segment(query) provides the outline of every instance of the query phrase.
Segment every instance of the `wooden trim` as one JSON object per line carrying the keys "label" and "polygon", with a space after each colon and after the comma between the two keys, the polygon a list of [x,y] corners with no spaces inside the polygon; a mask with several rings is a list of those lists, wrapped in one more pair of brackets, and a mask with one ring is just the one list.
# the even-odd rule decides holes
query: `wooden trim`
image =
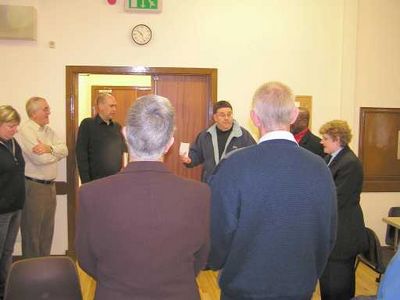
{"label": "wooden trim", "polygon": [[[185,75],[189,76],[194,75],[204,75],[209,76],[211,91],[211,99],[207,103],[215,103],[217,98],[217,69],[211,68],[174,68],[152,67],[146,67],[94,66],[66,66],[66,128],[67,144],[69,151],[67,158],[67,203],[68,225],[68,246],[67,255],[75,256],[74,246],[75,230],[75,215],[77,207],[78,179],[78,174],[75,156],[75,141],[77,136],[78,120],[78,78],[79,74],[100,74],[111,75],[115,74],[120,75]],[[212,119],[212,106],[208,108],[209,114],[209,119],[207,123]]]}

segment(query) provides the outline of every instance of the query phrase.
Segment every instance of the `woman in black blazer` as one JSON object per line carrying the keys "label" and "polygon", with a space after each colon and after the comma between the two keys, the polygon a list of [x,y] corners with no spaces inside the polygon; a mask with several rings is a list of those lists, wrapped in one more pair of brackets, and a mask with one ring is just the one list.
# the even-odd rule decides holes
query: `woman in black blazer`
{"label": "woman in black blazer", "polygon": [[348,300],[354,297],[355,289],[355,275],[354,264],[357,255],[365,250],[367,246],[367,240],[362,210],[359,204],[363,181],[363,169],[360,161],[348,145],[352,137],[351,131],[346,121],[334,120],[323,125],[320,130],[322,137],[321,143],[327,156],[327,162],[330,169],[336,186],[337,194],[337,207],[338,211],[337,236],[336,242],[325,269],[320,279],[321,300]]}
{"label": "woman in black blazer", "polygon": [[24,170],[25,164],[21,149],[14,137],[20,122],[20,117],[17,111],[9,105],[1,105],[0,108],[0,299],[3,299],[4,288],[7,274],[11,264],[15,241],[19,229],[21,212],[25,199],[25,183]]}

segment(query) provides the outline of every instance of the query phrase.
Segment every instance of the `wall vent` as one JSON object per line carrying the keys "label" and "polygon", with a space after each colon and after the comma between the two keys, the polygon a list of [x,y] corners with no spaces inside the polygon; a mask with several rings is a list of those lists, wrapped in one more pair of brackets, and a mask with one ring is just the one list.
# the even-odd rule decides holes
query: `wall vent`
{"label": "wall vent", "polygon": [[35,8],[31,6],[2,5],[0,5],[0,39],[10,39],[33,40],[37,40],[37,13]]}

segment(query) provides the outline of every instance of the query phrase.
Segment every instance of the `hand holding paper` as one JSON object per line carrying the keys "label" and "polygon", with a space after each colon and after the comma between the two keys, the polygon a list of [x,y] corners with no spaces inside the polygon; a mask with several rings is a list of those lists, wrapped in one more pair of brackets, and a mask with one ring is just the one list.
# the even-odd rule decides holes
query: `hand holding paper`
{"label": "hand holding paper", "polygon": [[191,163],[191,160],[188,155],[189,153],[189,151],[190,143],[186,143],[182,142],[180,143],[179,152],[180,158],[183,163],[187,164]]}

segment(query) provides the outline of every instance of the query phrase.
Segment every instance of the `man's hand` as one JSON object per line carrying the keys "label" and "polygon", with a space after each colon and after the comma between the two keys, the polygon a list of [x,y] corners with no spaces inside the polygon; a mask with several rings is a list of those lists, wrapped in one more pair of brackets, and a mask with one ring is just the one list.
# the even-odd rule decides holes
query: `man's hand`
{"label": "man's hand", "polygon": [[38,139],[37,138],[38,144],[33,147],[32,150],[34,154],[41,155],[48,153],[52,153],[52,149],[51,146],[47,145],[43,143]]}
{"label": "man's hand", "polygon": [[190,156],[189,158],[186,153],[183,153],[183,155],[179,155],[181,161],[186,164],[190,164],[191,162]]}

